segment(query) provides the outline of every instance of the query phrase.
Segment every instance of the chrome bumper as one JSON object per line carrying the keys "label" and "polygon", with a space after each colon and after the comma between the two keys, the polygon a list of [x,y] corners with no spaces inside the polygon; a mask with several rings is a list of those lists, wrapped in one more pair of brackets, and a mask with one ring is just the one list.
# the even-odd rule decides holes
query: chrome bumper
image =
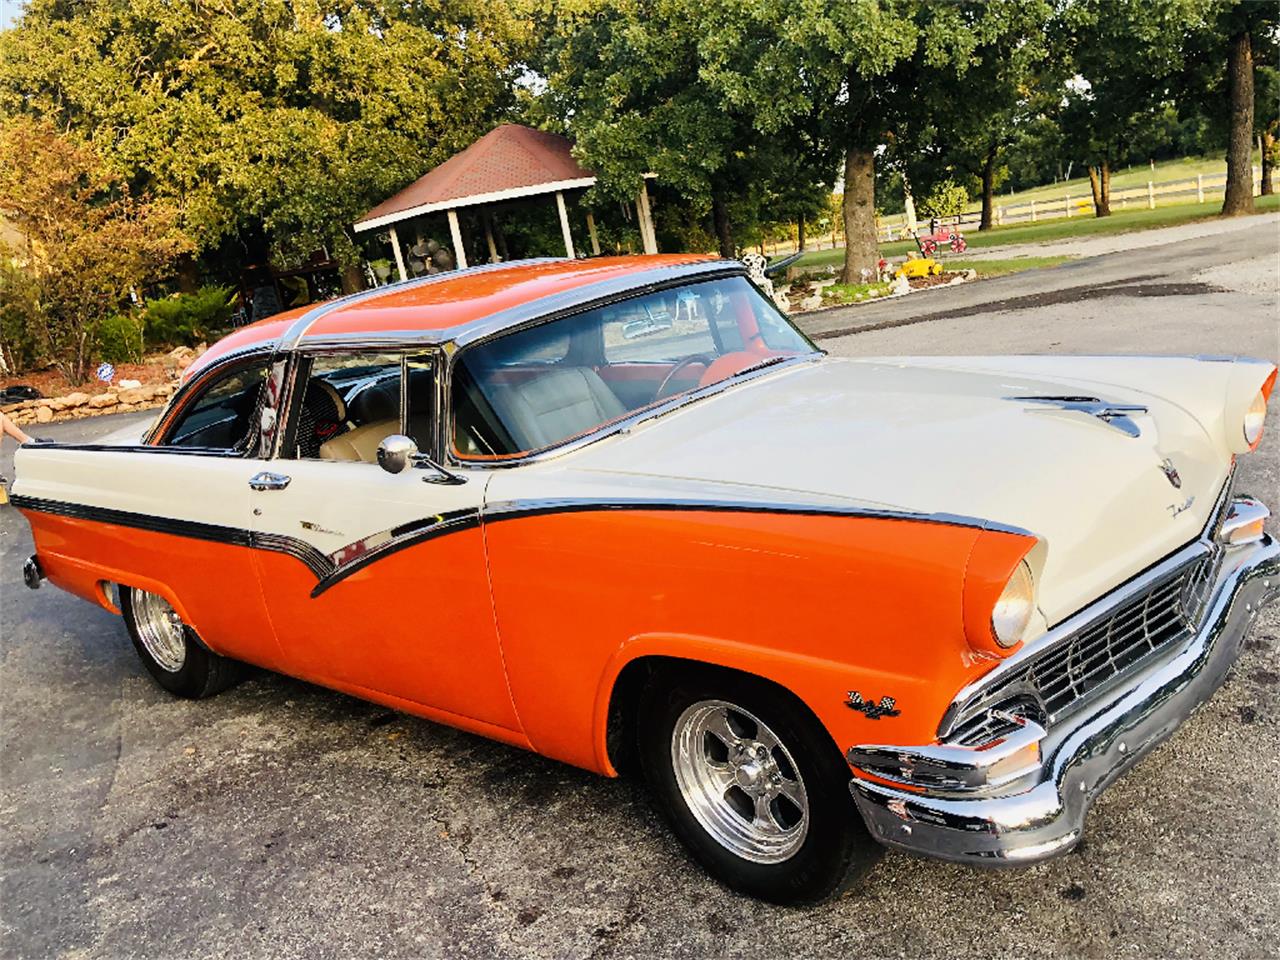
{"label": "chrome bumper", "polygon": [[[1080,840],[1087,809],[1098,794],[1168,736],[1222,684],[1261,605],[1280,592],[1280,544],[1266,535],[1259,541],[1226,550],[1201,627],[1174,653],[1137,674],[1132,680],[1063,720],[1040,740],[1040,762],[1031,770],[1017,771],[1014,781],[978,796],[967,796],[953,788],[963,777],[949,777],[950,788],[925,787],[920,793],[861,778],[854,779],[849,787],[871,834],[885,845],[941,859],[991,866],[1032,863],[1067,851]],[[902,747],[897,757],[905,767],[938,768],[927,747]],[[855,747],[848,752],[855,769],[869,751]]]}

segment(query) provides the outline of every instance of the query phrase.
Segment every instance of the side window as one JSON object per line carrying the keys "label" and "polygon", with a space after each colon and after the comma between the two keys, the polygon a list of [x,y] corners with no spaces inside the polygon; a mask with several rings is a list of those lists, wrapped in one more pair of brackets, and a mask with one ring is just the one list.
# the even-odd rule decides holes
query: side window
{"label": "side window", "polygon": [[375,463],[378,446],[389,435],[406,433],[426,452],[431,452],[435,434],[435,362],[433,356],[411,357],[387,353],[324,354],[311,358],[296,410],[296,424],[286,456],[297,458]]}
{"label": "side window", "polygon": [[249,450],[256,432],[255,416],[270,367],[264,363],[236,369],[214,380],[184,410],[168,434],[163,446],[221,450],[230,453],[244,453]]}

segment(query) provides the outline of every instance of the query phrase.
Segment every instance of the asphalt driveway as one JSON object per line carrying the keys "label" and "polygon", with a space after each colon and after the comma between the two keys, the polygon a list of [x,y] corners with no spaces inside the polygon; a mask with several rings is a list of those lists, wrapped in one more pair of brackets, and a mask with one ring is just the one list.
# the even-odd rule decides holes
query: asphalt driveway
{"label": "asphalt driveway", "polygon": [[[1174,738],[1108,791],[1090,813],[1086,841],[1071,855],[1023,871],[985,872],[888,854],[861,885],[840,900],[809,910],[781,909],[735,896],[687,860],[633,783],[609,780],[280,676],[262,674],[207,702],[169,699],[144,673],[117,618],[54,589],[24,590],[18,572],[31,540],[20,514],[0,507],[0,953],[7,957],[179,957],[908,956],[1276,956],[1280,926],[1280,608],[1264,614],[1226,686]],[[809,318],[805,323],[833,353],[1243,353],[1280,358],[1279,234],[1270,217],[1244,230]],[[1241,461],[1241,486],[1280,503],[1280,426],[1273,424],[1260,452]],[[89,438],[119,426],[119,417],[41,428],[58,439]],[[0,468],[11,476],[10,446]]]}

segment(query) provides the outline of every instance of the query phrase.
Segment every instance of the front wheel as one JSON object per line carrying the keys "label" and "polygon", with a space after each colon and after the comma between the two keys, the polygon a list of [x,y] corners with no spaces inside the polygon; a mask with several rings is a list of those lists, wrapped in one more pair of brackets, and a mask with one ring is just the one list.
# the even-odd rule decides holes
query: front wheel
{"label": "front wheel", "polygon": [[194,631],[184,623],[169,602],[159,595],[138,589],[122,587],[120,591],[120,606],[131,640],[148,671],[160,685],[174,695],[194,699],[210,696],[234,684],[241,677],[241,666],[238,662],[215,654],[202,645]]}
{"label": "front wheel", "polygon": [[638,728],[641,765],[658,805],[684,844],[710,873],[737,891],[782,904],[812,903],[828,897],[875,862],[881,848],[869,837],[848,791],[850,771],[826,732],[797,700],[762,680],[718,670],[672,670],[655,673],[642,698]]}

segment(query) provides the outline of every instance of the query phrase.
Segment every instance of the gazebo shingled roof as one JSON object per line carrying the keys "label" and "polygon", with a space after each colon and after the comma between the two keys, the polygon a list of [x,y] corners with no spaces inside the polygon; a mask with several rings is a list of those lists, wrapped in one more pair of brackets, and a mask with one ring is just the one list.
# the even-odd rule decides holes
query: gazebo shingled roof
{"label": "gazebo shingled roof", "polygon": [[424,213],[591,186],[596,178],[572,157],[570,141],[562,136],[515,124],[505,124],[496,128],[413,183],[367,212],[354,226],[357,231],[377,228]]}
{"label": "gazebo shingled roof", "polygon": [[[372,209],[353,225],[356,232],[386,228],[401,281],[409,276],[395,225],[422,215],[442,211],[447,214],[456,266],[466,268],[467,259],[457,212],[459,208],[554,193],[567,257],[576,257],[564,192],[591,187],[597,182],[595,176],[572,157],[572,143],[563,136],[515,124],[503,124]],[[637,200],[637,217],[646,254],[658,252],[646,190],[642,181]],[[491,263],[499,260],[487,216],[483,225]],[[593,216],[588,209],[586,218],[593,255],[600,253]]]}

